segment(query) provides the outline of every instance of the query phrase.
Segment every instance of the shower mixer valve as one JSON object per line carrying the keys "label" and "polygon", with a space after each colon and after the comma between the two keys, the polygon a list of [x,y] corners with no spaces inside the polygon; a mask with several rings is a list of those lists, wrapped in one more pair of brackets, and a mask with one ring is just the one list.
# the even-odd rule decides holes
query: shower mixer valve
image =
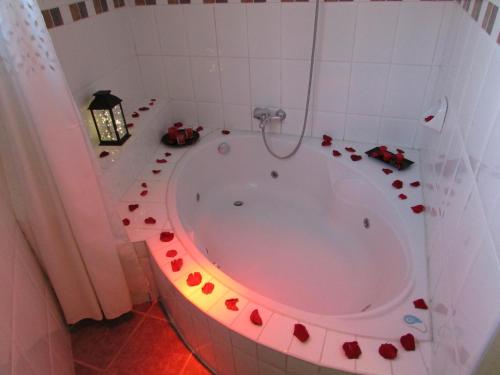
{"label": "shower mixer valve", "polygon": [[260,125],[262,128],[266,124],[274,120],[284,121],[286,117],[286,113],[283,109],[279,109],[275,111],[274,111],[269,108],[263,108],[257,107],[254,109],[253,116],[254,118],[260,121]]}

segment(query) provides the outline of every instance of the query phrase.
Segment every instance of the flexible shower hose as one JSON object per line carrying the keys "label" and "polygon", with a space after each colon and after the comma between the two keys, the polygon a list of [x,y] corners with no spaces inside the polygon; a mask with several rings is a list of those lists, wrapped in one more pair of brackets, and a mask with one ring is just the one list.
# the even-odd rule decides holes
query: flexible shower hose
{"label": "flexible shower hose", "polygon": [[283,156],[279,155],[272,151],[267,141],[266,136],[265,127],[263,121],[261,121],[260,126],[262,133],[263,140],[266,148],[270,154],[276,158],[281,159],[287,159],[293,156],[299,149],[301,145],[304,136],[309,112],[309,108],[311,92],[313,76],[314,68],[315,56],[316,42],[317,30],[319,7],[319,0],[316,0],[315,5],[315,12],[313,34],[313,38],[311,54],[310,62],[309,77],[305,110],[304,119],[302,129],[299,140],[297,144],[292,151],[288,154]]}

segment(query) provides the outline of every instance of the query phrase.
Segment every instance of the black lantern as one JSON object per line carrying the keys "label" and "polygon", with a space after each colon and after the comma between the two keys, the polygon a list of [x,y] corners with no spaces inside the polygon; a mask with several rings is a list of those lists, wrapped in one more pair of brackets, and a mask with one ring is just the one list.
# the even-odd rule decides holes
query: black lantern
{"label": "black lantern", "polygon": [[127,128],[123,110],[121,104],[122,100],[116,96],[112,95],[110,90],[104,90],[94,93],[94,98],[88,108],[91,111],[93,120],[98,134],[100,145],[122,145],[130,136]]}

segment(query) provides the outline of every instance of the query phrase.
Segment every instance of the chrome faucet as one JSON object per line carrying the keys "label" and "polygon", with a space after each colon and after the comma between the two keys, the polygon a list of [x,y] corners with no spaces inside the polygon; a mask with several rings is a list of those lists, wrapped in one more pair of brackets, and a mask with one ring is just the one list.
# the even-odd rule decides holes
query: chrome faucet
{"label": "chrome faucet", "polygon": [[268,123],[274,120],[284,121],[286,117],[286,113],[283,109],[279,109],[275,111],[271,110],[270,108],[266,108],[256,107],[253,112],[253,117],[258,120],[260,121],[260,127],[264,126]]}

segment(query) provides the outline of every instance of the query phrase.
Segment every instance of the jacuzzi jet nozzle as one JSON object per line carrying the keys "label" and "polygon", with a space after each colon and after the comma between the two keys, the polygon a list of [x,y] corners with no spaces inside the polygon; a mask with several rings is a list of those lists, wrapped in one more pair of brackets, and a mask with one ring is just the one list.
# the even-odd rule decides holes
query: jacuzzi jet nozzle
{"label": "jacuzzi jet nozzle", "polygon": [[242,201],[235,201],[233,204],[234,206],[239,207],[243,205],[245,203]]}

